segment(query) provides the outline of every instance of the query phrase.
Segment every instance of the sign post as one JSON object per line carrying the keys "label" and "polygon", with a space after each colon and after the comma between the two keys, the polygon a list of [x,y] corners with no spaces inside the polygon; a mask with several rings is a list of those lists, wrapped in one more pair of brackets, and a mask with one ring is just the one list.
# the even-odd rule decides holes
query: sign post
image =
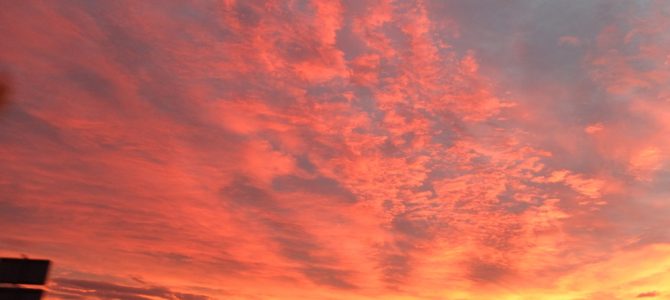
{"label": "sign post", "polygon": [[41,299],[43,293],[43,289],[31,288],[23,288],[18,284],[42,285],[46,283],[50,262],[49,260],[20,259],[12,258],[0,258],[0,300],[37,300]]}

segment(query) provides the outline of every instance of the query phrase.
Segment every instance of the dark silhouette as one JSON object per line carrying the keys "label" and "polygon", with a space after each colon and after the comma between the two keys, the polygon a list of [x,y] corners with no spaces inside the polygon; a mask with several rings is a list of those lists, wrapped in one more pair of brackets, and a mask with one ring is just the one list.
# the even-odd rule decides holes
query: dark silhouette
{"label": "dark silhouette", "polygon": [[0,300],[40,300],[44,291],[40,289],[25,288],[9,287],[0,287]]}
{"label": "dark silhouette", "polygon": [[[37,300],[41,299],[43,293],[43,289],[31,288],[22,288],[19,284],[43,285],[46,283],[50,262],[49,260],[37,260],[25,258],[18,259],[16,258],[0,258],[0,300]],[[11,284],[8,286],[2,286],[2,284]]]}

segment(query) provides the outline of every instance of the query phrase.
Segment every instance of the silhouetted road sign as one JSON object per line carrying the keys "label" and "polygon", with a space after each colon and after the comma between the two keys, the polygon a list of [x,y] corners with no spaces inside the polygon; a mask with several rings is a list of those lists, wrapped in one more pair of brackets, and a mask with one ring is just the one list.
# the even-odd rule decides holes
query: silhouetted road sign
{"label": "silhouetted road sign", "polygon": [[43,291],[39,289],[17,288],[11,287],[0,287],[0,300],[40,300],[42,296]]}
{"label": "silhouetted road sign", "polygon": [[45,284],[50,263],[49,260],[17,259],[15,258],[0,258],[0,283],[23,284],[34,284],[41,285]]}

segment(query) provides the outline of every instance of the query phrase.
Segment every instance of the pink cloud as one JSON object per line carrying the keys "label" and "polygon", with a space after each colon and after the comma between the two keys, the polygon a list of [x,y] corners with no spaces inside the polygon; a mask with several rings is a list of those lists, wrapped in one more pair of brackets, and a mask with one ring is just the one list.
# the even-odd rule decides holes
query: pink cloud
{"label": "pink cloud", "polygon": [[559,39],[559,45],[564,45],[575,46],[580,46],[581,44],[581,42],[579,38],[574,36],[561,36]]}
{"label": "pink cloud", "polygon": [[[587,18],[592,4],[578,4],[575,23],[548,28],[537,21],[570,15],[573,8],[555,4],[545,7],[502,7],[422,1],[299,1],[258,3],[243,1],[164,3],[137,2],[60,4],[31,2],[3,5],[0,32],[9,43],[0,44],[0,71],[9,75],[0,108],[0,219],[0,255],[25,254],[55,260],[49,297],[217,299],[491,299],[549,299],[561,294],[578,299],[607,295],[634,297],[639,290],[665,295],[667,257],[665,168],[668,155],[667,55],[663,13],[624,5],[600,18]],[[529,18],[505,18],[528,12]],[[578,37],[572,25],[584,27]]]}

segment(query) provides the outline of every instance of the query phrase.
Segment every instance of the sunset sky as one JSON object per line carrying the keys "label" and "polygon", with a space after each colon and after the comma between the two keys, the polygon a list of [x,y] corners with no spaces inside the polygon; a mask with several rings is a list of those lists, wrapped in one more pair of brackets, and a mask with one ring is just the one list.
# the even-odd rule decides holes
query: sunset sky
{"label": "sunset sky", "polygon": [[90,0],[0,1],[0,256],[52,259],[47,299],[199,300],[214,299],[362,300],[569,299],[670,299],[670,2],[665,0],[281,0],[275,1],[227,0],[96,1]]}

